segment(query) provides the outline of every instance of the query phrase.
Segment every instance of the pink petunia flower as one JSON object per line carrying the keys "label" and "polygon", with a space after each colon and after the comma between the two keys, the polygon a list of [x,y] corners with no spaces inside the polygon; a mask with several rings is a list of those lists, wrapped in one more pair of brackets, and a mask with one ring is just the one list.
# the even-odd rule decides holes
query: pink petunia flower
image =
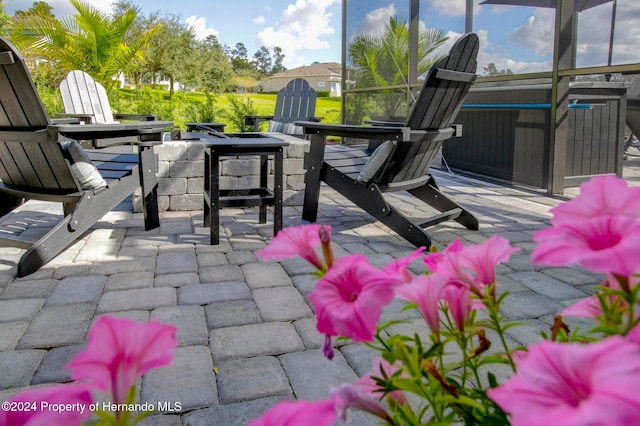
{"label": "pink petunia flower", "polygon": [[465,287],[450,284],[446,286],[441,295],[441,298],[446,301],[451,315],[459,331],[464,331],[466,323],[467,323],[472,310],[484,308],[484,304],[477,298],[473,297],[471,291]]}
{"label": "pink petunia flower", "polygon": [[341,336],[348,337],[358,342],[373,340],[383,307],[389,304],[393,299],[393,287],[401,282],[397,277],[383,272],[369,264],[367,258],[359,254],[353,254],[335,260],[332,266],[318,282],[313,292],[309,294],[308,299],[313,304],[317,318],[317,330],[329,336]]}
{"label": "pink petunia flower", "polygon": [[261,417],[250,422],[248,426],[283,426],[306,425],[329,426],[334,424],[337,418],[336,403],[334,399],[311,402],[305,401],[291,401],[285,400],[274,406],[270,409]]}
{"label": "pink petunia flower", "polygon": [[627,277],[640,269],[640,256],[636,255],[640,245],[640,221],[630,217],[620,216],[603,216],[571,224],[565,224],[540,231],[534,233],[534,241],[539,242],[532,255],[532,262],[554,266],[565,266],[573,264],[579,264],[593,272],[606,273],[616,273]]}
{"label": "pink petunia flower", "polygon": [[400,286],[395,289],[395,293],[396,297],[415,303],[425,319],[431,331],[439,336],[440,330],[440,320],[439,301],[443,292],[447,285],[447,277],[440,274],[433,274],[424,276],[426,275],[416,277],[411,283]]}
{"label": "pink petunia flower", "polygon": [[489,390],[488,394],[510,417],[513,426],[554,425],[582,425],[623,426],[636,424],[640,418],[640,348],[622,337],[614,336],[594,344],[544,342],[530,347],[527,357],[518,362],[518,372],[503,385]]}
{"label": "pink petunia flower", "polygon": [[572,305],[567,307],[560,313],[564,316],[580,317],[596,319],[603,314],[601,306],[600,301],[597,296],[591,296],[580,301]]}
{"label": "pink petunia flower", "polygon": [[460,265],[464,268],[471,271],[475,274],[476,282],[482,285],[490,285],[496,282],[496,276],[495,271],[496,267],[499,263],[508,261],[512,254],[522,249],[515,247],[511,247],[509,241],[505,238],[496,236],[476,245],[466,247],[460,253]]}
{"label": "pink petunia flower", "polygon": [[576,223],[606,215],[627,216],[636,219],[640,219],[640,187],[629,187],[626,180],[615,176],[598,176],[591,179],[581,185],[579,195],[575,198],[559,205],[551,210],[553,214],[552,224],[555,226]]}
{"label": "pink petunia flower", "polygon": [[439,265],[442,260],[446,257],[452,254],[456,254],[461,252],[464,248],[464,245],[461,239],[456,239],[450,244],[446,247],[444,251],[431,253],[424,257],[423,260],[428,269],[433,273],[438,272]]}
{"label": "pink petunia flower", "polygon": [[173,357],[173,350],[177,345],[176,335],[177,331],[175,326],[168,324],[161,324],[157,319],[144,324],[128,319],[118,319],[107,316],[101,316],[95,323],[89,332],[87,348],[70,361],[67,367],[72,373],[72,379],[77,380],[89,379],[99,389],[111,391],[114,403],[125,403],[127,395],[131,387],[135,385],[137,379],[149,370],[158,367],[169,365]]}
{"label": "pink petunia flower", "polygon": [[418,248],[407,256],[396,260],[383,268],[383,272],[391,274],[397,274],[403,282],[410,282],[413,278],[408,269],[409,265],[415,260],[421,258],[425,256],[423,252],[425,248],[424,246]]}
{"label": "pink petunia flower", "polygon": [[320,270],[324,269],[323,264],[314,248],[320,245],[321,241],[320,236],[320,229],[325,228],[329,233],[332,228],[328,225],[302,225],[300,226],[284,228],[276,235],[266,248],[259,250],[256,254],[264,260],[280,260],[298,257],[301,257],[309,262],[315,267]]}
{"label": "pink petunia flower", "polygon": [[[382,370],[390,379],[399,369],[399,361],[397,361],[393,364],[391,364],[380,356],[377,356],[372,361],[372,370],[363,376],[354,384],[362,390],[363,394],[367,395],[373,399],[378,400],[384,396],[384,389],[379,386],[373,377],[383,378]],[[403,403],[407,401],[406,397],[403,391],[399,390],[389,392],[388,395],[400,403]],[[401,377],[405,377],[407,375],[402,373]]]}
{"label": "pink petunia flower", "polygon": [[627,340],[639,346],[640,346],[640,325],[636,325],[626,336]]}
{"label": "pink petunia flower", "polygon": [[[70,384],[66,385],[57,385],[44,388],[31,389],[23,391],[8,400],[8,404],[17,403],[15,410],[3,408],[0,412],[0,425],[7,426],[20,426],[24,425],[39,426],[68,426],[79,425],[90,417],[92,413],[88,406],[93,403],[89,385],[84,384]],[[54,409],[61,404],[69,409],[64,411]]]}
{"label": "pink petunia flower", "polygon": [[331,388],[329,391],[330,397],[335,401],[335,405],[339,418],[343,424],[348,423],[348,408],[354,408],[374,415],[384,420],[389,424],[394,424],[392,420],[382,405],[375,399],[365,392],[361,387],[356,384],[344,384],[336,388]]}

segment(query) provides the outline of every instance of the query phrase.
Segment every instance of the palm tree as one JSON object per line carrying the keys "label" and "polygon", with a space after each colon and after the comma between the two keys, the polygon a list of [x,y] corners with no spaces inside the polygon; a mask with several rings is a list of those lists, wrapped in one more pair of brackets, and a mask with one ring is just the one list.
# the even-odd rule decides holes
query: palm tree
{"label": "palm tree", "polygon": [[[360,88],[373,87],[381,87],[408,84],[409,56],[409,29],[405,21],[395,17],[390,17],[381,34],[377,35],[362,34],[355,36],[349,44],[348,53],[351,63],[356,69],[356,86]],[[433,52],[447,40],[443,31],[439,29],[427,29],[419,32],[418,47],[418,74],[421,75],[427,72],[432,65],[439,57]],[[396,114],[403,103],[404,96],[396,91],[395,93],[387,93],[382,97],[384,114],[388,117]]]}
{"label": "palm tree", "polygon": [[11,37],[12,41],[21,48],[55,62],[58,66],[70,71],[76,69],[85,71],[110,90],[114,84],[113,78],[126,70],[133,59],[141,55],[141,49],[154,30],[148,32],[137,39],[134,43],[128,44],[124,41],[128,30],[134,22],[137,12],[131,9],[112,19],[107,15],[83,0],[69,0],[77,12],[71,17],[51,18],[34,15],[29,15],[15,19]]}

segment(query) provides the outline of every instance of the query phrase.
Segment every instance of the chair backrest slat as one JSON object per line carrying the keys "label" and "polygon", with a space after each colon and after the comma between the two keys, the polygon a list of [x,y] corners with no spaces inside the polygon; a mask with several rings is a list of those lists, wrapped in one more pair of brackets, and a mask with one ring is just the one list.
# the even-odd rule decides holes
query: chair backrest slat
{"label": "chair backrest slat", "polygon": [[[61,146],[57,141],[48,139],[45,130],[50,123],[48,116],[21,56],[9,42],[0,37],[0,57],[12,56],[14,62],[0,60],[0,179],[4,185],[11,185],[21,189],[37,191],[37,189],[78,191],[78,185],[71,174],[68,164],[64,157]],[[11,131],[11,136],[4,139],[2,130]],[[17,140],[15,134],[24,135],[23,140]]]}
{"label": "chair backrest slat", "polygon": [[62,96],[65,112],[69,113],[88,114],[94,116],[94,123],[102,123],[106,124],[114,122],[113,114],[111,110],[110,105],[106,91],[102,85],[94,80],[89,74],[79,70],[75,70],[68,73],[64,80],[60,84],[60,91]]}
{"label": "chair backrest slat", "polygon": [[292,80],[282,89],[278,92],[273,120],[280,122],[284,122],[289,123],[298,120],[305,120],[315,115],[316,92],[305,79],[297,78]]}
{"label": "chair backrest slat", "polygon": [[[424,83],[405,125],[413,130],[428,130],[435,131],[449,128],[454,120],[469,89],[475,79],[476,61],[479,48],[479,41],[476,34],[470,33],[462,36],[454,45],[448,54],[437,61],[428,73]],[[421,142],[398,142],[393,154],[385,165],[384,170],[375,181],[383,185],[389,183],[406,181],[418,178],[426,174],[444,140],[425,139]]]}

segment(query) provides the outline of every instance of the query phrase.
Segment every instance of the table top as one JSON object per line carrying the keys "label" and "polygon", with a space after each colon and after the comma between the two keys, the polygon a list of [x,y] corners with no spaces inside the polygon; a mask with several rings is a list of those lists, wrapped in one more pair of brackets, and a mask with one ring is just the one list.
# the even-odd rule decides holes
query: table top
{"label": "table top", "polygon": [[221,147],[228,148],[268,148],[285,147],[289,145],[289,143],[279,138],[255,133],[239,133],[235,134],[227,133],[228,138],[208,137],[201,137],[200,140],[203,145],[207,148]]}

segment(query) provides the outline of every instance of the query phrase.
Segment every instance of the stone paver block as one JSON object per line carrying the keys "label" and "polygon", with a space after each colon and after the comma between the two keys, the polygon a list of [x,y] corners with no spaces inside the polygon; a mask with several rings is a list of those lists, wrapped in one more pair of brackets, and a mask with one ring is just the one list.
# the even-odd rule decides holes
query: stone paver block
{"label": "stone paver block", "polygon": [[304,350],[304,346],[293,325],[289,323],[264,323],[258,324],[230,327],[211,330],[210,338],[211,351],[216,362],[233,358],[283,354],[288,352]]}
{"label": "stone paver block", "polygon": [[253,297],[262,317],[266,321],[283,321],[294,320],[302,318],[312,317],[313,313],[298,291],[292,285],[284,287],[263,288],[257,289],[253,292]]}
{"label": "stone paver block", "polygon": [[36,373],[31,381],[32,385],[47,383],[62,383],[71,381],[71,371],[65,368],[68,363],[80,352],[85,349],[86,345],[72,345],[52,349],[46,353]]}
{"label": "stone paver block", "polygon": [[0,322],[10,322],[26,320],[29,321],[39,312],[45,302],[45,299],[20,299],[16,300],[0,300]]}
{"label": "stone paver block", "polygon": [[20,322],[12,322],[2,323],[0,326],[0,351],[9,351],[14,349],[28,327],[30,322],[24,321]]}
{"label": "stone paver block", "polygon": [[197,260],[194,250],[189,251],[181,251],[161,253],[158,256],[156,267],[156,275],[195,272],[199,271],[198,270]]}
{"label": "stone paver block", "polygon": [[522,272],[510,274],[509,277],[524,284],[526,286],[533,291],[551,298],[558,299],[568,299],[585,297],[586,294],[570,285],[537,271],[532,271],[528,272]]}
{"label": "stone paver block", "polygon": [[146,288],[152,287],[154,283],[154,273],[151,271],[144,271],[142,272],[121,273],[109,275],[105,287],[105,291],[131,290],[131,289]]}
{"label": "stone paver block", "polygon": [[211,283],[231,281],[244,281],[245,279],[240,266],[234,265],[220,265],[218,266],[213,266],[202,268],[199,271],[201,283]]}
{"label": "stone paver block", "polygon": [[97,303],[103,291],[107,278],[106,276],[90,275],[91,276],[71,277],[61,280],[53,292],[46,301],[45,306],[64,304],[81,303]]}
{"label": "stone paver block", "polygon": [[143,271],[151,271],[155,270],[156,261],[156,257],[142,257],[144,258],[126,259],[117,258],[116,260],[95,262],[90,269],[90,273],[97,275],[110,275],[120,273],[127,273]]}
{"label": "stone paver block", "polygon": [[197,263],[200,268],[205,267],[212,266],[216,266],[229,264],[227,257],[224,253],[204,253],[197,256]]}
{"label": "stone paver block", "polygon": [[589,274],[583,272],[572,268],[554,268],[544,270],[543,273],[563,282],[577,286],[581,286],[587,284],[593,285],[597,284],[601,281],[602,277]]}
{"label": "stone paver block", "polygon": [[205,307],[205,311],[207,319],[207,327],[210,329],[259,323],[263,321],[255,304],[252,300],[236,300],[234,301],[217,302],[209,304]]}
{"label": "stone paver block", "polygon": [[225,361],[218,364],[217,381],[221,404],[238,402],[273,396],[291,397],[292,393],[288,379],[277,357],[265,356]]}
{"label": "stone paver block", "polygon": [[553,315],[560,312],[563,308],[562,304],[555,300],[546,296],[532,292],[521,292],[510,294],[501,305],[501,309],[502,313],[512,320],[530,319],[537,318],[547,315]]}
{"label": "stone paver block", "polygon": [[45,350],[21,350],[4,352],[0,352],[0,369],[3,373],[0,377],[0,389],[4,389],[16,387],[28,386],[46,351]]}
{"label": "stone paver block", "polygon": [[321,348],[324,342],[324,335],[317,331],[315,318],[304,318],[299,320],[298,320],[293,323],[304,344],[307,349],[317,349]]}
{"label": "stone paver block", "polygon": [[353,370],[358,376],[362,376],[372,371],[372,362],[374,358],[380,356],[379,352],[363,344],[354,343],[346,345],[340,348],[340,352]]}
{"label": "stone paver block", "polygon": [[177,339],[180,346],[199,345],[208,345],[208,332],[203,307],[196,305],[188,305],[184,306],[159,308],[151,312],[150,318],[175,325],[178,329]]}
{"label": "stone paver block", "polygon": [[182,420],[178,414],[161,414],[157,415],[152,415],[145,418],[136,424],[139,426],[183,426]]}
{"label": "stone paver block", "polygon": [[18,281],[10,284],[3,290],[0,293],[0,299],[14,299],[37,298],[47,298],[54,290],[59,280],[49,279],[43,279],[41,280]]}
{"label": "stone paver block", "polygon": [[237,300],[252,299],[251,293],[246,283],[238,281],[225,282],[210,284],[203,284],[178,288],[178,305],[192,304],[205,305],[210,303]]}
{"label": "stone paver block", "polygon": [[238,252],[230,252],[226,254],[227,260],[229,264],[238,265],[250,263],[255,263],[258,261],[256,257],[252,252],[246,251],[242,251]]}
{"label": "stone paver block", "polygon": [[359,378],[350,367],[342,355],[336,351],[334,359],[331,361],[325,358],[321,351],[315,350],[310,351],[287,353],[279,357],[286,372],[294,392],[298,399],[310,400],[318,400],[327,398],[329,387],[337,387],[345,383],[353,383]]}
{"label": "stone paver block", "polygon": [[281,398],[272,397],[237,403],[221,405],[205,409],[193,411],[183,416],[183,426],[245,426],[252,420],[261,416],[269,409],[281,401]]}
{"label": "stone paver block", "polygon": [[309,274],[304,275],[297,275],[292,277],[293,284],[303,296],[307,296],[313,291],[318,280],[317,276]]}
{"label": "stone paver block", "polygon": [[98,307],[98,312],[102,313],[107,312],[113,312],[131,310],[146,310],[169,306],[177,306],[176,288],[149,288],[147,289],[139,289],[109,292],[102,295]]}
{"label": "stone paver block", "polygon": [[200,280],[198,274],[194,272],[188,273],[181,273],[160,275],[155,278],[153,286],[156,287],[178,287],[197,284],[200,284]]}
{"label": "stone paver block", "polygon": [[83,303],[81,304],[70,304],[56,305],[43,308],[33,320],[20,341],[17,346],[19,348],[46,348],[64,346],[83,343],[95,312],[95,304]]}
{"label": "stone paver block", "polygon": [[242,271],[250,288],[253,289],[268,287],[286,286],[292,284],[291,280],[280,264],[276,263],[255,263],[242,265]]}
{"label": "stone paver block", "polygon": [[152,403],[165,402],[174,405],[179,402],[183,412],[218,404],[217,387],[209,348],[205,346],[188,346],[176,348],[174,352],[174,358],[171,365],[147,372],[142,381],[141,401],[147,401]]}

